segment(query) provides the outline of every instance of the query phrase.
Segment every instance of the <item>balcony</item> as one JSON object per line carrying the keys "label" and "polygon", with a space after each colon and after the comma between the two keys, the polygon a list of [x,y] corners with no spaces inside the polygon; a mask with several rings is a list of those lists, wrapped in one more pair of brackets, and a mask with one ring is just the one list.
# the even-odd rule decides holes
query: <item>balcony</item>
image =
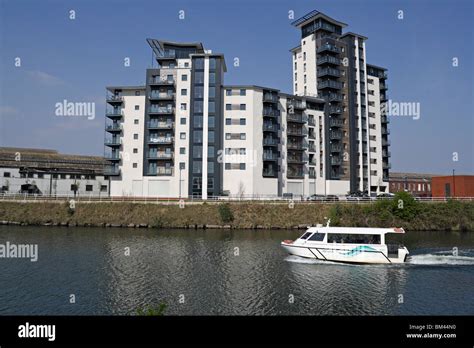
{"label": "balcony", "polygon": [[106,139],[104,142],[106,146],[114,147],[122,145],[121,144],[120,138],[115,139],[111,138],[113,139]]}
{"label": "balcony", "polygon": [[302,169],[298,168],[296,168],[288,167],[287,178],[300,179],[304,178],[304,172]]}
{"label": "balcony", "polygon": [[111,118],[121,118],[122,116],[122,108],[115,108],[111,109],[107,109],[106,112],[106,117]]}
{"label": "balcony", "polygon": [[288,128],[287,131],[287,135],[289,136],[304,137],[308,134],[307,133],[305,130],[296,128]]}
{"label": "balcony", "polygon": [[343,97],[342,95],[338,93],[334,93],[324,94],[321,93],[317,96],[320,98],[326,99],[325,100],[330,102],[334,101],[339,102],[343,101]]}
{"label": "balcony", "polygon": [[108,94],[106,97],[106,101],[111,104],[119,104],[123,102],[123,96],[119,95]]}
{"label": "balcony", "polygon": [[265,124],[264,122],[263,127],[263,131],[270,132],[278,132],[278,126],[275,124]]}
{"label": "balcony", "polygon": [[173,167],[157,167],[157,168],[149,170],[148,171],[147,175],[153,175],[160,176],[173,175],[174,169]]}
{"label": "balcony", "polygon": [[342,139],[342,132],[338,131],[331,131],[329,134],[330,139],[338,140]]}
{"label": "balcony", "polygon": [[276,103],[278,103],[279,99],[277,95],[274,95],[270,93],[265,93],[263,96],[263,102]]}
{"label": "balcony", "polygon": [[153,159],[160,160],[168,160],[173,159],[173,153],[157,152],[151,152],[147,154],[147,158],[151,160]]}
{"label": "balcony", "polygon": [[154,77],[156,78],[150,78],[149,81],[149,85],[154,86],[174,86],[175,82],[175,80],[174,79],[162,78]]}
{"label": "balcony", "polygon": [[273,109],[269,108],[264,108],[263,111],[263,116],[266,117],[271,117],[276,118],[280,116],[280,110]]}
{"label": "balcony", "polygon": [[389,151],[384,150],[383,152],[382,150],[382,156],[385,157],[391,157],[391,152]]}
{"label": "balcony", "polygon": [[387,90],[388,88],[387,84],[385,83],[387,82],[381,82],[379,87],[381,91],[382,90]]}
{"label": "balcony", "polygon": [[265,177],[276,177],[277,175],[277,171],[276,171],[272,169],[263,169],[262,176]]}
{"label": "balcony", "polygon": [[308,125],[311,126],[315,127],[316,125],[314,118],[309,118],[308,121]]}
{"label": "balcony", "polygon": [[279,142],[278,139],[272,138],[264,138],[263,141],[263,146],[278,146]]}
{"label": "balcony", "polygon": [[164,144],[169,144],[173,143],[173,137],[149,137],[148,140],[148,144],[152,145],[157,144],[155,145]]}
{"label": "balcony", "polygon": [[289,142],[287,145],[287,149],[300,151],[304,151],[306,149],[307,145],[306,143],[302,142]]}
{"label": "balcony", "polygon": [[383,135],[388,135],[390,134],[390,130],[386,128],[382,128],[381,133]]}
{"label": "balcony", "polygon": [[309,132],[308,134],[308,138],[314,140],[316,139],[316,136],[314,132]]}
{"label": "balcony", "polygon": [[152,93],[149,95],[149,99],[152,100],[173,100],[175,97],[175,93]]}
{"label": "balcony", "polygon": [[278,157],[276,153],[264,152],[263,155],[263,160],[266,161],[277,161],[278,159]]}
{"label": "balcony", "polygon": [[390,141],[388,140],[386,140],[382,139],[382,146],[389,146],[390,145]]}
{"label": "balcony", "polygon": [[289,108],[293,108],[295,110],[302,110],[306,109],[306,104],[305,102],[292,100],[287,103],[287,105]]}
{"label": "balcony", "polygon": [[343,125],[343,120],[331,118],[329,122],[331,128],[332,127],[342,127]]}
{"label": "balcony", "polygon": [[309,160],[308,164],[312,166],[315,166],[316,164],[316,159],[314,158],[311,160]]}
{"label": "balcony", "polygon": [[325,68],[323,69],[319,69],[317,73],[317,77],[331,76],[336,77],[340,77],[341,75],[341,74],[340,70],[332,68]]}
{"label": "balcony", "polygon": [[157,130],[160,129],[171,129],[174,127],[174,123],[170,122],[155,122],[151,121],[147,123],[148,130],[149,129]]}
{"label": "balcony", "polygon": [[383,166],[382,164],[383,169],[391,169],[391,164],[389,163],[383,162]]}
{"label": "balcony", "polygon": [[174,51],[165,51],[160,54],[156,56],[157,60],[175,60],[176,58],[176,52]]}
{"label": "balcony", "polygon": [[388,117],[386,116],[381,116],[381,123],[388,123],[390,122]]}
{"label": "balcony", "polygon": [[308,149],[309,152],[316,152],[316,148],[315,145],[310,145]]}
{"label": "balcony", "polygon": [[287,116],[287,122],[300,123],[305,124],[308,118],[300,114],[288,113]]}
{"label": "balcony", "polygon": [[292,164],[305,164],[306,162],[306,158],[305,160],[304,156],[288,156],[287,161],[287,163]]}
{"label": "balcony", "polygon": [[329,113],[332,114],[341,114],[343,112],[343,108],[342,107],[332,106],[330,107],[329,108]]}
{"label": "balcony", "polygon": [[342,150],[342,145],[340,144],[331,144],[330,147],[330,151],[333,153],[337,152],[341,152]]}
{"label": "balcony", "polygon": [[104,175],[111,176],[115,176],[120,175],[120,168],[117,166],[106,166],[104,169]]}
{"label": "balcony", "polygon": [[328,44],[324,44],[317,49],[317,53],[327,52],[334,53],[338,53],[340,52],[339,48],[338,48],[334,45]]}
{"label": "balcony", "polygon": [[330,161],[331,165],[341,165],[342,163],[341,159],[337,157],[331,157]]}
{"label": "balcony", "polygon": [[161,115],[168,114],[173,114],[174,112],[174,108],[172,107],[150,107],[149,111],[147,112],[150,114],[157,114]]}
{"label": "balcony", "polygon": [[327,56],[323,56],[317,59],[317,63],[318,65],[327,64],[339,65],[341,64],[341,60],[338,58],[332,56],[326,55]]}
{"label": "balcony", "polygon": [[108,124],[110,125],[106,125],[106,131],[112,133],[116,132],[120,132],[122,129],[122,125],[120,124]]}
{"label": "balcony", "polygon": [[330,80],[326,80],[318,83],[318,88],[321,89],[329,88],[332,89],[342,89],[342,83],[340,82]]}
{"label": "balcony", "polygon": [[104,156],[106,160],[113,161],[120,161],[120,157],[118,153],[117,154],[111,153],[112,154],[107,154]]}

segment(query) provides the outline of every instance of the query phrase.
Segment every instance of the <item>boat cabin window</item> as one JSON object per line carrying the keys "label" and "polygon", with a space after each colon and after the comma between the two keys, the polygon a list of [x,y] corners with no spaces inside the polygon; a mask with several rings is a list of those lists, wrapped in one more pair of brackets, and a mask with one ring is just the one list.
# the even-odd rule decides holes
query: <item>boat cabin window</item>
{"label": "boat cabin window", "polygon": [[301,239],[306,239],[312,234],[309,232],[307,232],[303,234],[300,238]]}
{"label": "boat cabin window", "polygon": [[327,243],[337,243],[358,244],[380,244],[380,239],[381,241],[380,235],[357,234],[328,234],[328,238]]}
{"label": "boat cabin window", "polygon": [[323,240],[325,236],[325,234],[323,233],[314,233],[309,239],[309,240],[314,241],[323,241]]}

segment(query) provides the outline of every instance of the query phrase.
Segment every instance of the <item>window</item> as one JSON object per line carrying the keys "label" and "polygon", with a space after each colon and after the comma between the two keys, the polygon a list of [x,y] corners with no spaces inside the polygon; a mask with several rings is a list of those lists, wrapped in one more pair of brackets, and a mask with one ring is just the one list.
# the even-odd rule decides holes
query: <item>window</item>
{"label": "window", "polygon": [[180,139],[184,140],[185,138],[186,140],[186,133],[182,132],[180,134]]}
{"label": "window", "polygon": [[246,90],[244,89],[240,89],[240,96],[245,96],[246,94]]}
{"label": "window", "polygon": [[203,126],[203,116],[194,116],[193,121],[194,127],[197,128],[202,128]]}
{"label": "window", "polygon": [[215,103],[214,101],[210,101],[208,105],[208,112],[211,113],[215,113]]}
{"label": "window", "polygon": [[215,150],[214,146],[208,146],[208,156],[209,158],[213,158],[215,155]]}
{"label": "window", "polygon": [[226,118],[225,122],[226,120],[226,125],[231,125],[232,123],[232,119],[230,118]]}
{"label": "window", "polygon": [[38,178],[44,178],[44,173],[38,173]]}
{"label": "window", "polygon": [[215,132],[213,131],[208,131],[208,142],[210,143],[214,143],[215,139]]}
{"label": "window", "polygon": [[358,244],[380,244],[380,235],[374,235],[354,234],[328,234],[328,238],[327,243],[337,243]]}
{"label": "window", "polygon": [[100,190],[102,192],[107,192],[107,185],[101,185]]}
{"label": "window", "polygon": [[198,113],[202,113],[203,111],[203,101],[197,100],[195,100],[194,103],[194,112]]}
{"label": "window", "polygon": [[246,110],[246,104],[240,104],[240,110]]}
{"label": "window", "polygon": [[325,234],[323,233],[313,233],[313,234],[309,239],[309,240],[314,241],[323,241],[323,240],[325,236]]}
{"label": "window", "polygon": [[214,162],[208,162],[207,166],[208,168],[208,174],[214,174]]}
{"label": "window", "polygon": [[93,185],[86,185],[86,191],[89,192],[93,191]]}
{"label": "window", "polygon": [[246,140],[246,134],[244,133],[240,133],[240,140]]}
{"label": "window", "polygon": [[133,153],[136,154],[138,153],[138,148],[133,148]]}
{"label": "window", "polygon": [[136,132],[133,136],[133,137],[136,141],[138,139],[138,135]]}
{"label": "window", "polygon": [[201,174],[202,172],[202,161],[193,161],[193,173],[196,174]]}
{"label": "window", "polygon": [[184,67],[189,67],[189,62],[185,62],[184,65]]}
{"label": "window", "polygon": [[303,52],[303,59],[305,62],[306,58],[306,52]]}
{"label": "window", "polygon": [[181,77],[181,81],[187,81],[188,79],[188,75],[187,74],[183,74]]}
{"label": "window", "polygon": [[216,88],[214,87],[209,87],[209,98],[215,98],[215,94]]}
{"label": "window", "polygon": [[240,125],[246,125],[246,119],[244,118],[240,118],[239,122],[240,120]]}
{"label": "window", "polygon": [[212,70],[216,69],[216,59],[214,58],[210,58],[209,61],[209,69],[213,69]]}
{"label": "window", "polygon": [[183,96],[187,96],[187,89],[181,89],[181,95]]}
{"label": "window", "polygon": [[193,158],[198,159],[202,158],[202,146],[193,146]]}
{"label": "window", "polygon": [[226,89],[226,96],[231,96],[232,94],[232,90],[230,89]]}
{"label": "window", "polygon": [[133,168],[137,168],[137,163],[133,163],[132,166]]}
{"label": "window", "polygon": [[214,72],[210,72],[209,75],[209,82],[210,84],[214,84],[216,80],[216,74]]}
{"label": "window", "polygon": [[180,106],[181,110],[186,110],[187,106],[186,108],[186,103],[181,103],[181,108]]}
{"label": "window", "polygon": [[203,86],[195,86],[194,91],[194,97],[197,98],[203,98],[204,96],[204,90]]}
{"label": "window", "polygon": [[140,96],[140,91],[135,91],[135,95],[138,96]]}
{"label": "window", "polygon": [[181,125],[185,125],[186,123],[186,118],[180,118],[180,123]]}
{"label": "window", "polygon": [[199,84],[203,84],[204,82],[204,73],[202,72],[195,72],[195,83]]}
{"label": "window", "polygon": [[208,119],[208,127],[210,128],[214,128],[215,126],[215,117],[213,116],[209,116]]}
{"label": "window", "polygon": [[139,124],[139,119],[134,119],[134,124]]}
{"label": "window", "polygon": [[202,143],[202,131],[200,130],[195,130],[193,133],[194,144],[195,143]]}
{"label": "window", "polygon": [[181,170],[185,170],[185,162],[180,162],[179,165],[179,169]]}
{"label": "window", "polygon": [[226,104],[226,110],[232,110],[232,108],[231,104]]}
{"label": "window", "polygon": [[7,177],[11,177],[11,173],[9,172],[4,172],[4,175],[2,176]]}
{"label": "window", "polygon": [[70,189],[72,191],[77,191],[78,189],[78,188],[77,184],[71,184]]}
{"label": "window", "polygon": [[182,155],[186,154],[186,148],[184,147],[180,147],[180,154],[184,154]]}
{"label": "window", "polygon": [[139,110],[139,105],[135,105],[135,110]]}
{"label": "window", "polygon": [[246,168],[246,164],[245,163],[241,163],[239,164],[240,170],[245,170]]}
{"label": "window", "polygon": [[194,59],[194,65],[195,69],[204,69],[204,58],[198,58]]}

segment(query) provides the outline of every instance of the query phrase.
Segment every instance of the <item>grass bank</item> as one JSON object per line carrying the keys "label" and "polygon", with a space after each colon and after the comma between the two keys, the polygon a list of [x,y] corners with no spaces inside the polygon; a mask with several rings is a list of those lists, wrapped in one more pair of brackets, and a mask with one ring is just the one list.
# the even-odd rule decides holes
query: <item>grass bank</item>
{"label": "grass bank", "polygon": [[229,203],[210,203],[186,205],[183,209],[176,205],[128,203],[76,203],[75,209],[71,209],[67,203],[36,203],[0,202],[0,220],[3,224],[10,223],[36,225],[148,227],[163,228],[237,228],[241,229],[256,228],[301,228],[318,223],[325,223],[325,218],[331,218],[331,226],[378,227],[402,226],[407,230],[441,230],[474,231],[474,202],[420,203],[408,200],[399,199],[366,204],[294,204],[293,208],[287,204]]}

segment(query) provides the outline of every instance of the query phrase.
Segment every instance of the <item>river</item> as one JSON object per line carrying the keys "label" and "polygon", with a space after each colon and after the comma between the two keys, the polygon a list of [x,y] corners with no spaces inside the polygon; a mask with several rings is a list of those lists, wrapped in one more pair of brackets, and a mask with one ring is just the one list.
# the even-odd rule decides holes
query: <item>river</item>
{"label": "river", "polygon": [[406,232],[404,243],[410,251],[408,263],[400,265],[350,265],[318,262],[287,255],[279,245],[280,240],[296,238],[302,231],[286,230],[173,230],[102,228],[80,228],[0,226],[0,244],[36,244],[38,248],[38,261],[16,258],[0,258],[0,315],[135,315],[139,308],[154,307],[163,302],[167,304],[165,315],[458,315],[474,313],[474,233],[438,232]]}

